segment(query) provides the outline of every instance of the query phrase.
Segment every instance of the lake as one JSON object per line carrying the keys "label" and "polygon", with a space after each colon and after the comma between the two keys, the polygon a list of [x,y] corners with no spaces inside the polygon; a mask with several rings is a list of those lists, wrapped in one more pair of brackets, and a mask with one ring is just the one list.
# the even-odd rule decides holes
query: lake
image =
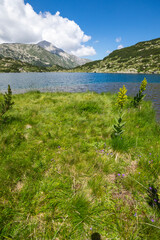
{"label": "lake", "polygon": [[152,100],[157,113],[157,119],[160,120],[160,74],[116,74],[94,73],[0,73],[0,92],[4,93],[7,89],[9,83],[14,94],[23,93],[32,90],[39,90],[42,92],[54,92],[58,91],[73,92],[77,92],[94,91],[98,93],[105,92],[118,92],[120,87],[125,85],[128,90],[127,95],[134,96],[138,92],[141,80],[142,81],[145,76],[148,82],[146,93],[147,95],[145,99],[148,100]]}

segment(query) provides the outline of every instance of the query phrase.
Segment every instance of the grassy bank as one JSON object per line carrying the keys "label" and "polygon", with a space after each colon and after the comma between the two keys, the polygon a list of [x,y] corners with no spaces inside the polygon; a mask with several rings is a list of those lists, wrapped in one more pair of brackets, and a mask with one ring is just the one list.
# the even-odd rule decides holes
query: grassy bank
{"label": "grassy bank", "polygon": [[0,232],[1,239],[53,239],[60,240],[64,239],[89,240],[94,232],[99,232],[102,240],[111,239],[159,239],[160,233],[160,207],[158,202],[160,197],[160,169],[159,165],[160,155],[160,127],[155,120],[155,114],[150,102],[143,102],[140,109],[130,108],[129,102],[125,109],[124,121],[126,119],[125,131],[121,137],[111,139],[112,128],[117,114],[115,103],[117,95],[89,93],[48,93],[30,92],[25,94],[13,95],[14,104],[12,109],[6,113],[4,119],[0,123]]}

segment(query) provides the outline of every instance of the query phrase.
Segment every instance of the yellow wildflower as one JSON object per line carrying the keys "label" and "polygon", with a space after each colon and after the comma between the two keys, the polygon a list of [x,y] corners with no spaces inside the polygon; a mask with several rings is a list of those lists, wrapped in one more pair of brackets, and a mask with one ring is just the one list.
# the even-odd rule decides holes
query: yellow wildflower
{"label": "yellow wildflower", "polygon": [[120,90],[118,94],[118,97],[116,105],[118,105],[119,108],[120,106],[121,110],[125,104],[127,100],[127,95],[126,94],[127,90],[124,84],[122,89],[121,87]]}
{"label": "yellow wildflower", "polygon": [[147,82],[146,78],[145,77],[141,84],[140,89],[140,91],[141,93],[146,90]]}

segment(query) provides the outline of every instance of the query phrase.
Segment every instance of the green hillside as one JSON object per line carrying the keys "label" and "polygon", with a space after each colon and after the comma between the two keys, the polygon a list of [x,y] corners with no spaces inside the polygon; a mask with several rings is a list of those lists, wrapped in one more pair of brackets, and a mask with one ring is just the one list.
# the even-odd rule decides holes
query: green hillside
{"label": "green hillside", "polygon": [[37,66],[27,63],[17,60],[15,60],[11,58],[6,58],[0,57],[0,73],[7,72],[55,72],[64,71],[65,69],[57,65],[54,65],[50,67],[43,67]]}
{"label": "green hillside", "polygon": [[28,63],[26,63],[16,60],[9,58],[4,58],[0,57],[0,72],[40,72],[49,71],[46,68],[42,67],[35,66]]}
{"label": "green hillside", "polygon": [[160,38],[149,41],[140,42],[132,46],[128,47],[118,50],[113,51],[110,55],[101,60],[88,63],[82,66],[77,67],[71,70],[71,71],[80,72],[92,72],[113,73],[160,73]]}

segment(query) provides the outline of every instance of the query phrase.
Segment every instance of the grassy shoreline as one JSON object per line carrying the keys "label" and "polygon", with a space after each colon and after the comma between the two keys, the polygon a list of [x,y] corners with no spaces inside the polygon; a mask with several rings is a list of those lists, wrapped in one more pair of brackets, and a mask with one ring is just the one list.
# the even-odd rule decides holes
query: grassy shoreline
{"label": "grassy shoreline", "polygon": [[[0,187],[1,191],[0,200],[0,235],[2,239],[54,239],[59,240],[64,239],[89,240],[93,232],[98,232],[102,239],[159,239],[160,233],[160,211],[158,203],[160,196],[160,170],[159,166],[160,154],[160,126],[155,120],[155,113],[150,102],[143,102],[140,108],[131,108],[129,102],[126,106],[124,118],[126,122],[124,135],[117,139],[111,139],[112,127],[117,116],[117,108],[114,104],[118,95],[106,93],[99,94],[91,92],[83,93],[41,93],[36,91],[23,94],[13,95],[14,104],[12,109],[6,113],[4,120],[0,122]],[[157,190],[157,195],[151,194],[153,189]]]}

